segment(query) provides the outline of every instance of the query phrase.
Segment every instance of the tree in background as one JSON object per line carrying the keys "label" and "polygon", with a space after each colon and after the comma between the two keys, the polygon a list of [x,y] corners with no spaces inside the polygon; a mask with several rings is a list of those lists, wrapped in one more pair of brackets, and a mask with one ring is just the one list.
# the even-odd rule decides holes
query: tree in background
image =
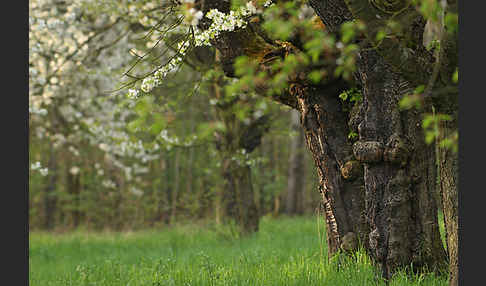
{"label": "tree in background", "polygon": [[[96,3],[89,1],[30,1],[30,86],[29,103],[30,157],[32,164],[30,180],[30,228],[54,229],[84,227],[97,229],[112,228],[120,230],[175,223],[189,219],[205,219],[214,217],[218,198],[226,183],[221,173],[233,176],[221,163],[226,158],[242,167],[234,168],[244,174],[259,173],[258,169],[247,171],[255,165],[270,172],[279,172],[264,162],[265,153],[259,152],[258,156],[242,150],[251,150],[260,144],[259,135],[248,131],[247,125],[256,126],[267,113],[267,104],[263,104],[250,93],[245,101],[228,94],[220,103],[210,89],[211,78],[203,76],[212,72],[203,66],[208,55],[215,55],[210,49],[200,49],[184,59],[184,66],[150,96],[137,97],[133,89],[127,95],[125,90],[112,91],[120,88],[118,76],[130,80],[137,80],[131,73],[133,64],[139,70],[148,69],[154,60],[169,60],[174,56],[176,44],[185,34],[178,18],[166,13],[171,6],[156,6],[150,1],[107,1]],[[247,187],[257,187],[259,198],[266,197],[273,189],[267,187],[269,178],[262,178]],[[226,137],[225,133],[246,139],[229,141],[226,153],[218,151],[216,142],[217,138]],[[152,29],[162,15],[168,15],[162,22],[168,25],[163,43],[156,44],[162,32]],[[271,207],[263,205],[259,214],[264,215]],[[238,99],[226,108],[224,101]],[[224,125],[240,127],[225,130]],[[233,110],[238,110],[236,117],[230,115]],[[280,177],[274,184],[284,180]],[[263,201],[271,206],[272,202]]]}
{"label": "tree in background", "polygon": [[291,115],[291,130],[295,133],[293,138],[291,139],[289,161],[288,184],[287,189],[285,211],[287,214],[294,215],[302,212],[303,187],[305,186],[304,182],[305,178],[304,166],[304,157],[302,153],[303,152],[302,148],[304,141],[302,128],[300,128],[300,120],[298,112],[293,111]]}

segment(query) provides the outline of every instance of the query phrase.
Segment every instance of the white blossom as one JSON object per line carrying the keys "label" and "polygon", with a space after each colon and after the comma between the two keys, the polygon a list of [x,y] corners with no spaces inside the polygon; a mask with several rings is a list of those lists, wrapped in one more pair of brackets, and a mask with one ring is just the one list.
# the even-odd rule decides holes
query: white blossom
{"label": "white blossom", "polygon": [[141,196],[145,193],[141,190],[136,188],[137,187],[132,187],[130,190],[131,193],[137,196]]}
{"label": "white blossom", "polygon": [[40,169],[39,170],[40,174],[43,176],[47,176],[48,174],[48,168],[42,168]]}
{"label": "white blossom", "polygon": [[128,92],[128,97],[131,98],[135,99],[138,98],[139,94],[139,90],[135,89],[129,89]]}
{"label": "white blossom", "polygon": [[[246,5],[241,7],[236,11],[232,11],[228,14],[223,13],[216,9],[212,9],[206,13],[205,17],[212,20],[210,27],[206,30],[202,31],[197,28],[198,21],[203,18],[203,13],[193,8],[192,7],[186,10],[186,20],[193,26],[194,32],[194,42],[195,46],[209,46],[211,39],[217,38],[222,31],[234,31],[237,29],[246,28],[247,22],[245,18],[254,14],[261,13],[261,11],[257,10],[252,2],[248,2]],[[162,83],[162,79],[166,77],[171,72],[175,71],[178,66],[182,63],[182,59],[186,54],[189,46],[189,42],[182,42],[178,44],[178,50],[179,56],[174,57],[166,64],[155,71],[153,76],[149,76],[143,79],[140,88],[143,92],[148,93],[152,91],[156,87]],[[134,94],[133,92],[129,93],[130,94]]]}
{"label": "white blossom", "polygon": [[199,22],[200,18],[201,20],[203,16],[203,12],[201,11],[199,11],[193,8],[191,8],[187,10],[187,15],[185,16],[189,19],[189,23],[193,26],[196,26]]}
{"label": "white blossom", "polygon": [[42,168],[41,164],[38,160],[37,162],[31,164],[31,170],[35,171],[39,171],[39,172],[42,176],[46,176],[48,173],[48,168]]}
{"label": "white blossom", "polygon": [[72,175],[76,175],[78,174],[80,170],[79,167],[75,166],[73,166],[72,168],[71,166],[70,172]]}

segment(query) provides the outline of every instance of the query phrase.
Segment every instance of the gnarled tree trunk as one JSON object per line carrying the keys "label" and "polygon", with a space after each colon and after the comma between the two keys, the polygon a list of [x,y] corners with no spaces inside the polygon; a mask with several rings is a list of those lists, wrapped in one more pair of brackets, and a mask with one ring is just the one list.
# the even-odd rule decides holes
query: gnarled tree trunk
{"label": "gnarled tree trunk", "polygon": [[[359,240],[380,266],[384,277],[390,278],[398,267],[405,267],[412,264],[415,268],[444,269],[446,256],[440,240],[437,217],[437,207],[434,198],[435,169],[433,148],[425,144],[421,123],[422,113],[416,110],[399,112],[398,101],[415,85],[429,79],[432,70],[433,56],[421,46],[424,21],[412,7],[400,2],[340,0],[310,0],[309,2],[330,33],[338,34],[342,23],[355,19],[363,20],[370,30],[367,36],[368,44],[359,39],[362,48],[358,54],[356,78],[361,87],[363,101],[358,111],[351,114],[344,110],[338,94],[349,87],[339,79],[328,79],[318,85],[311,85],[303,80],[290,82],[288,92],[273,99],[299,110],[307,144],[312,155],[319,177],[319,190],[322,196],[327,227],[328,255],[332,255],[340,249],[349,250],[356,249]],[[288,48],[261,38],[256,30],[250,24],[245,30],[223,34],[212,43],[220,51],[223,69],[228,76],[235,76],[232,64],[237,56],[244,55],[251,56],[245,46],[251,44],[251,51],[258,47],[269,53]],[[369,46],[376,40],[376,34],[394,9],[399,9],[397,20],[408,21],[402,36],[408,43],[400,43],[400,37],[386,37],[378,47]],[[223,12],[228,12],[229,4],[223,1],[205,0],[202,6],[203,13],[214,7]],[[358,132],[360,139],[356,142],[349,141],[348,136],[350,131]],[[207,21],[202,21],[201,28],[208,27]],[[299,50],[285,50],[291,53]],[[265,70],[265,63],[260,64]]]}
{"label": "gnarled tree trunk", "polygon": [[341,249],[348,251],[357,250],[359,240],[367,247],[367,237],[369,232],[366,223],[362,170],[362,165],[355,160],[353,156],[352,144],[347,138],[348,132],[347,115],[343,111],[337,95],[346,86],[339,81],[320,88],[295,86],[291,91],[298,99],[298,109],[301,115],[301,123],[304,130],[306,142],[316,165],[319,178],[319,191],[322,196],[325,216],[328,248],[328,256],[330,257]]}
{"label": "gnarled tree trunk", "polygon": [[438,270],[445,266],[445,253],[442,246],[438,227],[437,208],[434,194],[435,190],[434,152],[432,147],[426,145],[421,123],[421,114],[416,111],[399,111],[398,104],[401,97],[411,92],[407,82],[394,72],[375,51],[360,52],[359,74],[363,88],[363,100],[364,117],[358,128],[359,140],[353,147],[355,155],[359,161],[364,163],[364,179],[366,194],[366,211],[370,228],[370,251],[382,267],[383,276],[387,278],[398,268],[412,264],[418,269],[423,266]]}

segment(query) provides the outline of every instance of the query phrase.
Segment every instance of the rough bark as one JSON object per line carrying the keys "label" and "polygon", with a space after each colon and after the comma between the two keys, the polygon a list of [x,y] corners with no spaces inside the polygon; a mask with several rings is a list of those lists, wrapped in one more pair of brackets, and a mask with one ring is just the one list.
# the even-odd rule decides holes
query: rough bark
{"label": "rough bark", "polygon": [[434,186],[435,176],[433,147],[425,145],[421,123],[421,115],[416,111],[399,112],[398,103],[401,97],[411,91],[407,83],[386,64],[381,56],[373,51],[361,52],[358,67],[363,89],[365,116],[359,126],[359,140],[353,147],[355,156],[365,165],[364,174],[366,197],[366,211],[370,228],[370,251],[381,267],[384,278],[389,278],[396,269],[413,263],[416,269],[426,266],[432,270],[441,270],[445,265],[445,253],[442,247],[438,226],[436,201],[434,195],[435,190]]}
{"label": "rough bark", "polygon": [[[442,205],[444,216],[447,245],[449,257],[449,275],[450,286],[457,286],[459,278],[458,263],[459,259],[458,254],[458,229],[459,225],[458,216],[458,154],[447,148],[439,148],[440,189],[442,196]],[[444,31],[444,42],[441,46],[440,56],[441,76],[439,84],[456,87],[447,93],[443,93],[434,101],[438,102],[439,112],[451,115],[452,120],[444,122],[441,129],[443,131],[442,135],[439,139],[448,138],[453,132],[457,132],[458,108],[458,96],[457,84],[450,82],[455,69],[458,65],[458,41],[457,32]],[[447,0],[447,6],[446,13],[458,13],[458,6],[457,0]]]}
{"label": "rough bark", "polygon": [[341,82],[336,82],[324,87],[295,87],[293,93],[298,99],[302,125],[307,145],[312,155],[319,177],[319,191],[322,196],[325,216],[328,248],[328,256],[330,257],[341,249],[348,251],[357,250],[359,240],[366,246],[367,242],[368,231],[364,214],[364,198],[362,172],[362,165],[357,163],[353,155],[352,144],[347,138],[348,130],[347,115],[342,110],[342,106],[337,95],[346,86]]}
{"label": "rough bark", "polygon": [[[421,116],[412,112],[402,114],[398,112],[398,101],[409,85],[399,75],[417,84],[427,81],[432,71],[432,55],[421,46],[424,21],[405,1],[396,1],[391,4],[378,1],[369,2],[348,0],[347,1],[309,1],[329,29],[336,31],[341,22],[356,18],[366,22],[368,39],[373,43],[377,32],[389,15],[390,11],[400,10],[399,21],[409,21],[402,35],[401,40],[405,39],[409,46],[404,48],[398,37],[387,37],[374,51],[360,52],[358,62],[359,78],[363,87],[364,105],[364,117],[359,126],[359,141],[353,145],[354,155],[365,165],[364,174],[366,197],[366,212],[370,229],[369,250],[381,266],[384,278],[389,278],[397,267],[409,265],[410,261],[418,267],[427,266],[431,269],[442,269],[445,261],[437,225],[436,206],[433,194],[434,170],[432,149],[425,144],[420,122]],[[415,53],[409,56],[412,47]]]}
{"label": "rough bark", "polygon": [[[458,171],[459,173],[458,154],[450,148],[443,147],[439,147],[438,152],[439,187],[442,200],[442,207],[444,218],[444,222],[446,234],[446,241],[449,258],[449,276],[450,286],[454,286],[458,285],[459,274],[458,267],[458,229],[459,225],[458,216]],[[438,139],[439,145],[442,140],[454,135],[457,130],[458,111],[457,92],[448,93],[443,95],[438,105],[439,112],[451,115],[452,120],[441,122],[439,126],[440,134]]]}
{"label": "rough bark", "polygon": [[[442,197],[444,220],[446,235],[447,248],[449,257],[449,272],[450,286],[457,286],[459,277],[458,264],[458,224],[458,167],[458,155],[451,150],[446,148],[440,148],[439,154],[440,185]],[[450,135],[450,131],[456,127],[452,121],[451,123],[452,127],[445,127],[444,136]]]}

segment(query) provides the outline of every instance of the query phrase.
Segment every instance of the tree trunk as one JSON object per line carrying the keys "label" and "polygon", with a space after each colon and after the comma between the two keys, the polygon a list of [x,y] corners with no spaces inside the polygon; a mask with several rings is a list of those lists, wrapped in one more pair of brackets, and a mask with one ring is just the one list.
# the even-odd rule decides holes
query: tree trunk
{"label": "tree trunk", "polygon": [[366,196],[366,211],[370,228],[370,252],[380,265],[385,278],[389,278],[397,268],[413,264],[415,270],[426,266],[430,270],[441,270],[445,265],[445,254],[440,238],[437,216],[437,208],[434,192],[435,172],[433,147],[426,145],[421,123],[422,117],[416,110],[399,112],[398,103],[402,96],[412,92],[407,83],[394,72],[375,51],[360,52],[358,67],[363,90],[365,116],[359,126],[359,141],[354,144],[353,149],[355,155],[364,165],[364,177]]}
{"label": "tree trunk", "polygon": [[[439,166],[440,190],[442,197],[442,206],[444,217],[446,233],[446,239],[449,258],[449,275],[450,286],[457,286],[459,277],[458,264],[458,229],[459,225],[458,218],[458,173],[459,169],[458,158],[458,154],[449,148],[439,148]],[[458,124],[458,88],[457,83],[452,82],[452,76],[458,64],[458,37],[457,32],[443,31],[445,39],[441,41],[441,56],[443,79],[442,85],[456,87],[450,93],[441,95],[438,99],[439,103],[439,112],[451,115],[452,120],[443,122],[441,128],[442,133],[438,140],[446,138],[457,132]],[[447,3],[446,13],[458,13],[458,0],[448,0]]]}
{"label": "tree trunk", "polygon": [[170,152],[167,152],[165,172],[165,178],[162,179],[165,183],[166,200],[162,211],[163,220],[166,225],[170,224],[170,206],[172,201],[173,193],[173,182],[170,171],[172,166]]}
{"label": "tree trunk", "polygon": [[171,211],[170,220],[170,224],[174,224],[176,220],[178,195],[180,186],[180,165],[179,167],[180,161],[181,151],[182,150],[178,149],[176,151],[175,160],[174,173],[175,171],[174,178],[174,184],[175,182],[174,188],[172,192]]}
{"label": "tree trunk", "polygon": [[[188,156],[186,166],[186,170],[184,174],[184,179],[186,183],[186,190],[185,194],[192,197],[196,197],[197,197],[196,193],[193,189],[193,172],[194,164],[195,148],[189,148],[188,152]],[[188,110],[189,114],[188,118],[190,127],[189,125],[190,134],[194,134],[195,130],[195,126],[194,113],[192,110],[192,105],[189,105],[189,106]],[[191,209],[190,212],[194,213],[197,209]],[[196,198],[196,202],[198,199]]]}
{"label": "tree trunk", "polygon": [[223,176],[225,181],[224,188],[225,189],[223,201],[224,209],[227,216],[233,218],[238,226],[240,226],[242,234],[250,233],[258,231],[259,223],[259,217],[254,199],[254,193],[251,178],[251,169],[247,166],[241,166],[236,162],[227,158],[223,165]]}
{"label": "tree trunk", "polygon": [[[458,219],[458,166],[458,155],[451,150],[444,148],[440,148],[439,155],[440,153],[440,185],[442,197],[443,210],[446,234],[446,240],[449,259],[449,272],[450,286],[458,286]],[[446,135],[449,135],[450,128],[445,128]]]}
{"label": "tree trunk", "polygon": [[[449,275],[450,286],[457,286],[458,284],[458,220],[458,173],[459,169],[458,160],[458,154],[450,148],[444,147],[439,147],[438,163],[439,175],[439,182],[440,192],[442,199],[442,209],[444,217],[444,221],[446,234],[446,242],[449,259]],[[444,139],[450,137],[457,129],[457,94],[449,94],[447,97],[441,98],[445,101],[439,110],[444,113],[452,115],[452,121],[442,121],[439,126],[440,134],[438,139],[439,143]]]}
{"label": "tree trunk", "polygon": [[45,214],[44,227],[45,229],[50,230],[54,227],[54,215],[56,211],[57,199],[57,195],[53,192],[55,192],[56,185],[58,177],[58,167],[56,155],[54,148],[51,145],[50,155],[48,164],[48,168],[50,175],[47,186],[45,187],[44,204],[44,210]]}
{"label": "tree trunk", "polygon": [[302,128],[298,125],[300,125],[299,113],[296,111],[292,111],[291,118],[291,130],[297,133],[291,140],[289,151],[289,166],[286,199],[286,213],[290,215],[295,215],[302,209],[298,207],[301,202],[304,186],[304,166],[302,150],[301,146],[303,142],[303,133]]}
{"label": "tree trunk", "polygon": [[213,98],[219,100],[215,106],[217,118],[224,124],[225,130],[217,134],[216,147],[221,157],[222,174],[224,181],[219,200],[221,208],[219,213],[217,213],[217,218],[221,217],[219,216],[232,218],[239,227],[242,234],[252,233],[258,231],[259,219],[259,215],[255,199],[254,191],[251,178],[251,168],[247,163],[246,155],[254,151],[261,144],[261,138],[266,130],[267,122],[267,117],[265,116],[255,119],[248,118],[250,123],[246,124],[236,116],[234,111],[239,107],[239,104],[246,104],[251,105],[252,101],[244,102],[238,96],[230,97],[225,94],[221,87],[224,83],[223,77],[216,77],[212,85]]}
{"label": "tree trunk", "polygon": [[346,114],[342,111],[342,107],[339,101],[338,94],[345,86],[340,82],[336,82],[325,87],[316,88],[295,86],[292,91],[298,99],[298,109],[301,115],[301,122],[304,132],[307,145],[312,155],[319,176],[319,191],[322,196],[326,225],[328,252],[329,258],[341,249],[348,251],[357,250],[359,240],[366,246],[368,233],[364,211],[365,206],[362,173],[362,166],[353,157],[352,145],[347,139],[348,130]]}
{"label": "tree trunk", "polygon": [[72,164],[70,159],[68,159],[67,170],[66,168],[67,184],[67,190],[71,197],[71,210],[72,228],[78,228],[80,221],[80,178],[79,174],[71,174],[71,168]]}
{"label": "tree trunk", "polygon": [[[408,19],[402,34],[407,43],[400,42],[401,37],[385,37],[380,45],[373,48],[366,41],[374,42],[378,27],[384,27],[389,9],[402,8],[400,1],[391,4],[383,1],[333,0],[310,0],[309,2],[330,33],[339,34],[342,23],[356,19],[364,21],[371,30],[366,38],[356,39],[362,48],[357,57],[357,71],[355,75],[361,87],[363,101],[357,111],[349,113],[344,110],[338,94],[349,87],[338,79],[327,79],[319,85],[310,85],[303,80],[290,82],[288,93],[273,99],[297,109],[300,113],[307,145],[312,154],[319,178],[319,190],[322,196],[325,216],[329,257],[340,249],[353,251],[360,241],[382,269],[383,277],[389,279],[397,268],[413,265],[413,269],[443,270],[446,256],[440,238],[437,219],[437,209],[434,193],[436,171],[434,163],[435,158],[433,148],[425,144],[423,131],[421,126],[422,114],[415,110],[400,112],[397,105],[401,97],[412,89],[403,78],[416,84],[428,78],[432,69],[433,57],[421,46],[424,21],[413,7],[401,10],[397,14],[399,20]],[[226,75],[235,76],[232,65],[236,57],[250,53],[244,43],[252,42],[252,50],[259,48],[266,55],[285,49],[286,53],[298,52],[258,38],[258,33],[250,24],[248,29],[223,34],[211,43],[222,53],[221,62]],[[213,1],[207,0],[202,7],[205,13],[212,7],[224,12],[229,11],[229,5],[223,1]],[[359,140],[353,143],[347,138],[350,131],[359,133]],[[208,27],[208,20],[199,22],[203,29]],[[262,69],[269,68],[262,62]]]}
{"label": "tree trunk", "polygon": [[[270,164],[271,173],[270,182],[277,182],[278,178],[277,174],[279,173],[279,166],[278,162],[279,156],[278,141],[276,138],[272,138],[270,147],[271,147],[269,154],[270,154]],[[281,200],[282,194],[281,189],[272,188],[271,196],[273,203],[272,216],[277,217],[280,213],[281,204]]]}

